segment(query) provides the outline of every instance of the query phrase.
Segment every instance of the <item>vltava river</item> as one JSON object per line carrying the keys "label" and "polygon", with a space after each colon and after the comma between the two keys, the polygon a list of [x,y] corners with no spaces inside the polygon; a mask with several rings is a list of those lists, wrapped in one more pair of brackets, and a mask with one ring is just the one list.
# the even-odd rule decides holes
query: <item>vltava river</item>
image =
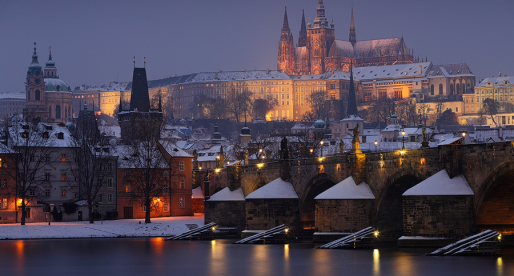
{"label": "vltava river", "polygon": [[472,275],[488,276],[493,275],[514,275],[514,250],[503,250],[500,256],[446,257],[427,257],[423,255],[431,249],[415,249],[403,250],[392,248],[349,250],[328,250],[314,249],[315,244],[307,243],[298,243],[282,245],[234,245],[232,240],[200,241],[164,241],[160,238],[138,239],[129,238],[125,239],[95,239],[0,241],[0,275],[91,275],[95,276],[104,275],[247,275]]}

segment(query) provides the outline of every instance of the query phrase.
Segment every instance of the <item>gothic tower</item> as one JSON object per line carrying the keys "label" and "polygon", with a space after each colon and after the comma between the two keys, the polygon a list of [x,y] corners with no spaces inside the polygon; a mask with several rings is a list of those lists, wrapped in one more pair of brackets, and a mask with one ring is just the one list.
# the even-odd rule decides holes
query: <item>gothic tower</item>
{"label": "gothic tower", "polygon": [[137,141],[145,141],[160,139],[160,133],[163,117],[162,109],[160,99],[159,101],[159,105],[157,109],[151,109],[150,102],[147,77],[145,68],[138,68],[134,67],[130,105],[129,110],[121,110],[118,114],[118,121],[121,131],[121,139],[127,144]]}
{"label": "gothic tower", "polygon": [[299,32],[299,35],[297,47],[302,47],[306,46],[307,42],[307,33],[305,19],[304,12],[302,9],[302,15],[301,28]]}
{"label": "gothic tower", "polygon": [[39,117],[41,119],[46,118],[47,114],[45,106],[45,85],[43,72],[41,67],[38,62],[38,58],[36,50],[36,42],[34,42],[34,52],[32,57],[32,61],[29,67],[27,72],[26,85],[26,107],[24,110],[25,115],[28,119],[33,118]]}
{"label": "gothic tower", "polygon": [[349,95],[347,112],[347,116],[352,116],[350,115],[358,116],[358,112],[357,105],[355,87],[353,77],[353,67],[351,63],[350,68],[350,76]]}
{"label": "gothic tower", "polygon": [[354,21],[353,10],[353,6],[352,4],[351,17],[351,21],[349,37],[349,42],[351,42],[352,46],[355,47],[356,41],[356,35]]}
{"label": "gothic tower", "polygon": [[283,26],[281,32],[281,36],[279,44],[278,53],[277,66],[277,70],[282,70],[286,74],[292,74],[295,66],[295,49],[293,41],[293,37],[288,24],[287,9],[285,9],[284,19]]}
{"label": "gothic tower", "polygon": [[317,15],[313,22],[313,27],[308,29],[307,33],[308,37],[308,45],[310,60],[310,74],[320,74],[325,72],[325,58],[328,57],[328,53],[335,39],[334,28],[333,24],[329,26],[328,21],[325,16],[325,9],[322,0],[318,0]]}

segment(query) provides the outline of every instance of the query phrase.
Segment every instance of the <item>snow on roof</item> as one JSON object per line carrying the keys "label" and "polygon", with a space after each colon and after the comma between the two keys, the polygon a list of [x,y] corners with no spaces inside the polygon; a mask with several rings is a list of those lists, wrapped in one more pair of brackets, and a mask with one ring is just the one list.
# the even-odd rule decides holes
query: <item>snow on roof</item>
{"label": "snow on roof", "polygon": [[462,139],[462,137],[454,137],[456,138],[452,138],[444,140],[440,143],[439,142],[438,146],[441,145],[449,145],[457,141]]}
{"label": "snow on roof", "polygon": [[227,187],[212,195],[208,201],[245,201],[244,195],[242,189],[240,188],[235,189],[234,191],[230,191],[229,187]]}
{"label": "snow on roof", "polygon": [[474,194],[466,180],[463,175],[459,175],[451,179],[445,169],[442,170],[423,181],[406,191],[402,196],[412,196],[435,195],[474,195]]}
{"label": "snow on roof", "polygon": [[368,184],[364,183],[364,182],[358,185],[357,186],[352,176],[349,177],[330,188],[315,197],[316,200],[331,199],[375,199],[375,198]]}
{"label": "snow on roof", "polygon": [[0,92],[0,99],[12,99],[25,100],[26,98],[26,93],[25,91],[22,91],[18,92]]}
{"label": "snow on roof", "polygon": [[489,83],[492,85],[498,84],[503,85],[510,85],[514,84],[514,76],[505,76],[503,77],[498,77],[486,78],[481,81],[478,85],[480,86],[484,86],[488,84]]}
{"label": "snow on roof", "polygon": [[[364,67],[359,67],[353,68],[353,72],[357,77],[360,81],[367,80],[377,80],[381,79],[402,78],[400,77],[412,79],[414,77],[423,77],[427,74],[427,70],[431,68],[431,62],[426,62],[424,63],[403,64],[391,65],[376,66]],[[419,70],[419,66],[421,66],[421,75]]]}
{"label": "snow on roof", "polygon": [[342,121],[365,121],[357,115],[348,115],[348,116],[341,120]]}
{"label": "snow on roof", "polygon": [[[70,144],[71,138],[71,134],[64,124],[56,123],[39,123],[35,129],[31,122],[27,123],[23,122],[22,116],[17,117],[13,117],[13,125],[9,129],[11,137],[9,142],[11,146],[22,146],[26,144],[26,138],[22,138],[23,132],[28,132],[28,136],[30,137],[34,135],[43,135],[48,132],[48,136],[47,140],[42,140],[34,138],[27,138],[31,140],[30,143],[37,147],[74,147]],[[24,130],[24,126],[29,127]]]}
{"label": "snow on roof", "polygon": [[159,142],[170,156],[173,157],[187,157],[192,158],[194,157],[180,148],[174,143],[171,141],[163,140],[159,140]]}
{"label": "snow on roof", "polygon": [[463,76],[474,76],[470,69],[466,63],[459,63],[457,64],[456,64],[434,65],[429,73],[429,78],[440,77]]}
{"label": "snow on roof", "polygon": [[245,199],[277,199],[279,198],[284,199],[289,198],[294,199],[298,199],[298,196],[294,188],[290,182],[283,181],[281,178],[278,178],[265,185],[251,193]]}
{"label": "snow on roof", "polygon": [[203,192],[201,186],[198,186],[198,187],[192,190],[192,198],[204,198]]}

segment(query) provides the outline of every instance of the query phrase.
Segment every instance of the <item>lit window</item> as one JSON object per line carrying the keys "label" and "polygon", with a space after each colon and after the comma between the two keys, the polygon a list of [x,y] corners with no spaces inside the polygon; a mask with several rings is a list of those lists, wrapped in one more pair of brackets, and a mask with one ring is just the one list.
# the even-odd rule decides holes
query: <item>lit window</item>
{"label": "lit window", "polygon": [[66,189],[61,189],[61,195],[62,197],[66,197]]}
{"label": "lit window", "polygon": [[125,188],[125,192],[127,193],[131,192],[131,186],[130,185],[126,185]]}
{"label": "lit window", "polygon": [[66,180],[66,173],[61,173],[61,180],[64,181]]}
{"label": "lit window", "polygon": [[8,202],[7,198],[3,198],[2,201],[2,209],[8,209]]}
{"label": "lit window", "polygon": [[62,162],[66,161],[66,154],[61,154],[61,160]]}
{"label": "lit window", "polygon": [[163,206],[163,210],[164,212],[168,212],[169,210],[169,203],[164,203]]}
{"label": "lit window", "polygon": [[185,199],[184,197],[180,197],[179,202],[179,207],[181,208],[185,208]]}

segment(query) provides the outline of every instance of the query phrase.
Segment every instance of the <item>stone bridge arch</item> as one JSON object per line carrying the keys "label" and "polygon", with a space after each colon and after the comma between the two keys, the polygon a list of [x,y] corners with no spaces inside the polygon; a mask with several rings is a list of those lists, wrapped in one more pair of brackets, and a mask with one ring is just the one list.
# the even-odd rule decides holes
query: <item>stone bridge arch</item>
{"label": "stone bridge arch", "polygon": [[478,191],[475,195],[475,201],[476,223],[478,230],[485,229],[491,229],[502,232],[514,233],[514,161],[507,161],[498,166],[492,173],[490,173],[483,183],[478,187]]}
{"label": "stone bridge arch", "polygon": [[409,167],[399,169],[386,178],[384,185],[375,190],[375,209],[373,213],[373,227],[383,233],[384,237],[397,237],[402,235],[403,231],[402,195],[406,191],[425,179],[425,177],[417,171]]}
{"label": "stone bridge arch", "polygon": [[336,180],[333,176],[326,173],[319,173],[310,179],[304,187],[303,192],[299,195],[300,219],[301,227],[304,229],[315,229],[315,202],[314,198],[321,193],[325,191],[336,184]]}

